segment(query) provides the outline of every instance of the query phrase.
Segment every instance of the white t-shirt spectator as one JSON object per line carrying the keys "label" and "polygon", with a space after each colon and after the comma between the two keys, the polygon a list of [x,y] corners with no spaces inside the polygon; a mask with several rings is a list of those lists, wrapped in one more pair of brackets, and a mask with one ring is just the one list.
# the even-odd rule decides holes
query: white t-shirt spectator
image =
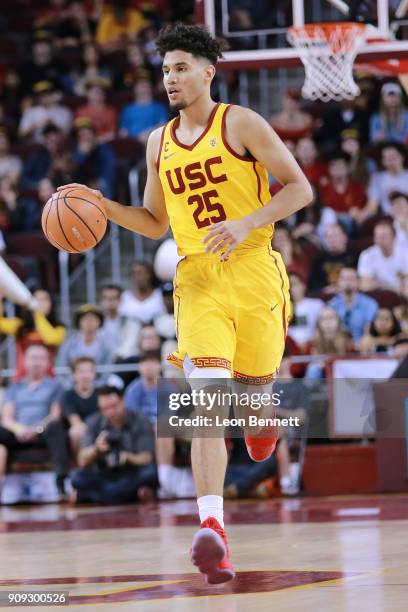
{"label": "white t-shirt spectator", "polygon": [[6,177],[10,177],[17,180],[21,173],[22,169],[22,161],[18,156],[14,155],[7,155],[0,159],[0,180]]}
{"label": "white t-shirt spectator", "polygon": [[122,293],[119,308],[119,312],[120,316],[137,319],[143,323],[149,323],[158,316],[166,312],[166,309],[163,300],[161,291],[159,289],[155,289],[149,297],[143,300],[139,300],[132,291],[127,290]]}
{"label": "white t-shirt spectator", "polygon": [[359,258],[358,265],[358,272],[359,276],[374,279],[378,282],[381,288],[388,289],[395,291],[399,291],[401,280],[401,276],[408,274],[408,252],[396,244],[391,256],[385,257],[379,247],[375,245],[370,247],[362,252]]}
{"label": "white t-shirt spectator", "polygon": [[387,214],[391,214],[392,210],[392,206],[389,199],[390,194],[395,191],[405,193],[408,189],[408,170],[404,170],[400,175],[395,176],[386,171],[376,172],[373,173],[369,184],[368,193],[369,200],[374,200],[378,202],[380,207],[380,212]]}
{"label": "white t-shirt spectator", "polygon": [[324,302],[320,299],[304,297],[301,301],[294,305],[294,321],[289,328],[288,333],[297,344],[301,345],[311,341],[314,337],[317,323],[321,311],[324,306]]}
{"label": "white t-shirt spectator", "polygon": [[55,105],[48,108],[41,106],[34,106],[30,107],[23,113],[18,131],[22,134],[29,132],[34,129],[33,136],[34,140],[38,142],[42,142],[42,131],[45,126],[50,123],[54,125],[66,134],[71,129],[72,121],[72,113],[69,108],[62,105]]}

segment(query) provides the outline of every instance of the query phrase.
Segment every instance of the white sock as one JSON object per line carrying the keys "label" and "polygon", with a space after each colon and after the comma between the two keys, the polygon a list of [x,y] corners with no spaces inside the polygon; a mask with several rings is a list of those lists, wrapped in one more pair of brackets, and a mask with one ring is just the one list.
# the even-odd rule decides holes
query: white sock
{"label": "white sock", "polygon": [[224,527],[223,508],[223,497],[216,495],[208,495],[197,498],[197,502],[199,511],[200,522],[206,521],[205,520],[210,517],[214,517],[218,522],[222,528]]}
{"label": "white sock", "polygon": [[172,491],[173,471],[173,465],[162,464],[158,466],[158,474],[160,486],[165,490]]}

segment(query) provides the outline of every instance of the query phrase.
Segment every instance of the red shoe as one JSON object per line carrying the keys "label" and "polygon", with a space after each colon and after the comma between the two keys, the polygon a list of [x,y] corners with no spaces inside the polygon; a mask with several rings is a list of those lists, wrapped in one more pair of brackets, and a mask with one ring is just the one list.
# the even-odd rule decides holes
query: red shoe
{"label": "red shoe", "polygon": [[201,524],[201,528],[194,536],[190,552],[190,557],[193,564],[198,567],[199,571],[204,574],[207,584],[220,584],[232,580],[235,576],[235,572],[229,558],[229,548],[226,533],[215,518],[209,517]]}
{"label": "red shoe", "polygon": [[272,455],[276,447],[279,438],[276,434],[276,428],[273,426],[264,426],[256,436],[244,436],[248,453],[252,460],[259,462],[266,460]]}

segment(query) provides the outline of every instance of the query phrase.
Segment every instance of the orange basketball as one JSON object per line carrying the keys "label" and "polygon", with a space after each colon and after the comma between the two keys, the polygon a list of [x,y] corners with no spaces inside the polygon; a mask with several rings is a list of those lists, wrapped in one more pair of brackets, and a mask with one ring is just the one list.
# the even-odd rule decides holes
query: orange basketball
{"label": "orange basketball", "polygon": [[46,203],[42,212],[42,229],[50,243],[59,249],[72,253],[84,252],[96,246],[104,236],[107,226],[107,217],[103,206],[98,197],[86,190],[72,187],[56,192]]}

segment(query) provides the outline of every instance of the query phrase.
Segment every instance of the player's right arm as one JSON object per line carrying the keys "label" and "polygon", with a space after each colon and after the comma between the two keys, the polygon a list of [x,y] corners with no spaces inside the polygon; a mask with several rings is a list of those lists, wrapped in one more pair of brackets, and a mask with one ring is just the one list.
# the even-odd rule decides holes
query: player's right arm
{"label": "player's right arm", "polygon": [[100,197],[104,205],[107,216],[113,222],[125,228],[152,239],[159,239],[167,230],[169,226],[169,221],[166,209],[164,196],[157,169],[156,162],[159,150],[162,131],[165,128],[159,128],[152,132],[148,140],[146,153],[147,173],[147,180],[144,193],[144,200],[143,207],[126,206],[105,198],[99,191],[91,189],[86,186],[75,183],[58,187],[58,190],[64,189],[68,187],[79,187],[89,190]]}

